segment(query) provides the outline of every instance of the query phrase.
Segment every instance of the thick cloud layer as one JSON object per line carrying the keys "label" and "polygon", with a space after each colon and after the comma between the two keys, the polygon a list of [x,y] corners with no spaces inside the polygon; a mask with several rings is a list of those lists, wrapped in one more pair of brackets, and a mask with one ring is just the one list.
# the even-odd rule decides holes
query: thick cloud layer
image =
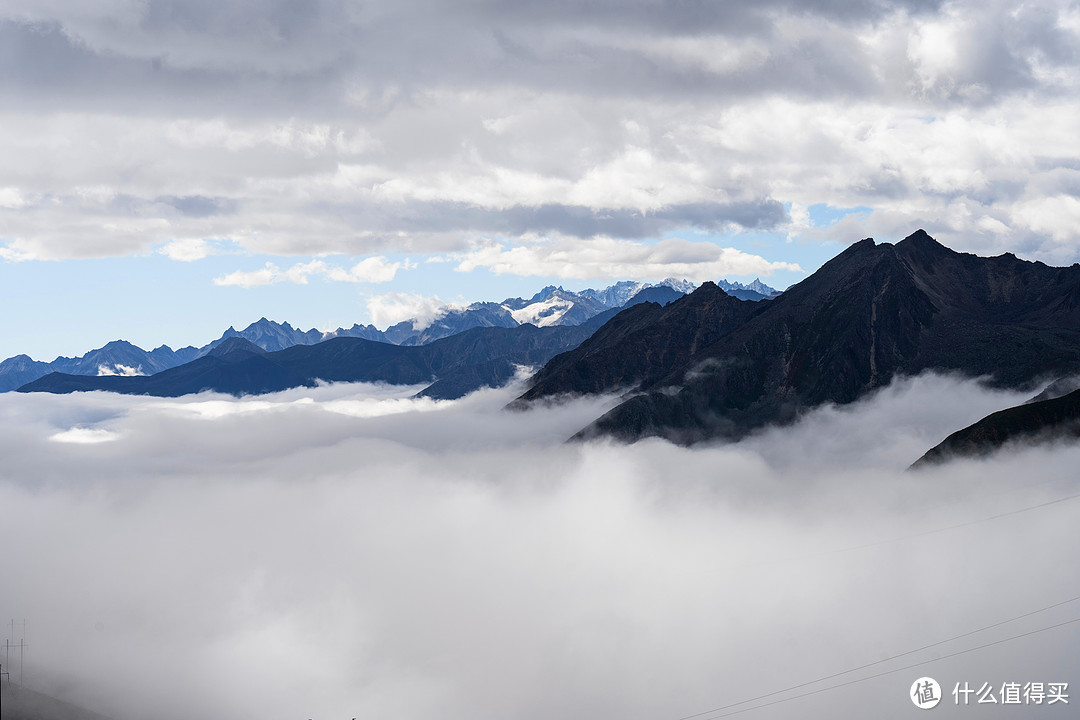
{"label": "thick cloud layer", "polygon": [[[814,412],[798,425],[732,445],[686,449],[655,441],[626,446],[561,442],[613,402],[602,398],[519,412],[501,411],[511,391],[485,391],[453,403],[409,399],[406,389],[347,385],[240,400],[211,396],[166,400],[105,395],[4,395],[0,404],[0,548],[0,614],[29,622],[26,680],[121,718],[443,718],[681,718],[877,661],[1080,595],[1075,576],[1077,500],[1035,507],[1077,493],[1077,447],[1033,449],[916,474],[902,469],[950,431],[1022,398],[948,378],[927,377],[898,383],[860,404]],[[745,714],[775,718],[904,717],[916,710],[905,697],[914,678],[931,674],[947,691],[938,714],[959,715],[949,694],[955,682],[1078,682],[1076,624],[935,663],[931,659],[1079,617],[1076,601],[983,633],[804,688],[810,690],[925,661],[921,666]]]}
{"label": "thick cloud layer", "polygon": [[[463,252],[494,238],[527,245],[551,233],[574,239],[565,263],[571,267],[592,237],[651,238],[673,231],[779,230],[804,241],[902,238],[921,225],[951,246],[993,254],[1008,250],[1057,263],[1077,260],[1077,77],[1080,12],[1069,2],[679,2],[418,2],[120,0],[94,3],[9,1],[0,12],[0,156],[0,257],[8,260],[128,255],[177,241],[191,260],[193,243],[213,239],[254,252],[291,255]],[[805,223],[808,205],[869,209],[835,228]]]}

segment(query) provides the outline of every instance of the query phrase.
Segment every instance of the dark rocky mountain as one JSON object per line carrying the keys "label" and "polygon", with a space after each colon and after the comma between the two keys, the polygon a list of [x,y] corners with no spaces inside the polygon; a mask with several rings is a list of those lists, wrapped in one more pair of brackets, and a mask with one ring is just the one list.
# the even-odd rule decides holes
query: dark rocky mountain
{"label": "dark rocky mountain", "polygon": [[209,390],[236,395],[257,394],[313,385],[318,381],[362,381],[407,384],[434,383],[424,394],[439,398],[456,398],[480,387],[502,384],[513,375],[517,366],[541,366],[557,353],[576,346],[593,332],[606,316],[584,325],[544,328],[527,325],[511,328],[477,328],[421,346],[403,346],[356,338],[335,338],[312,345],[297,345],[275,352],[267,352],[243,338],[230,338],[197,360],[150,376],[87,376],[53,373],[19,388],[19,392],[64,392],[99,390],[121,393],[173,397]]}
{"label": "dark rocky mountain", "polygon": [[[468,358],[467,362],[458,363],[440,374],[437,380],[417,395],[439,399],[455,399],[482,387],[500,387],[510,381],[523,369],[530,371],[542,366],[557,354],[579,345],[618,313],[620,309],[612,309],[595,316],[580,325],[559,328],[557,333],[547,335],[536,333],[533,325],[520,326],[531,329],[524,332],[524,341],[517,339],[515,335],[492,333],[485,336],[464,334],[456,343],[447,343],[446,347],[455,354]],[[492,349],[483,345],[494,340],[509,341],[520,344],[501,352],[495,348],[495,358],[487,361],[482,358],[492,354]],[[557,328],[544,328],[545,332]],[[560,346],[554,349],[553,343]],[[451,364],[443,361],[444,366]]]}
{"label": "dark rocky mountain", "polygon": [[1020,442],[1033,444],[1080,437],[1080,389],[1061,396],[1040,399],[991,414],[975,423],[952,434],[939,444],[928,451],[912,465],[913,469],[940,464],[954,458],[987,456],[1011,442]]}
{"label": "dark rocky mountain", "polygon": [[683,366],[702,348],[707,347],[743,323],[762,307],[755,303],[736,299],[712,283],[705,283],[695,291],[665,306],[651,302],[637,304],[619,313],[579,346],[552,359],[534,378],[530,388],[520,399],[525,402],[547,396],[566,394],[596,393],[654,386],[674,368]]}
{"label": "dark rocky mountain", "polygon": [[[790,422],[806,409],[825,403],[848,403],[888,383],[898,374],[915,374],[929,369],[961,372],[1002,386],[1023,387],[1049,376],[1080,371],[1080,266],[1056,268],[1006,255],[990,258],[952,252],[921,231],[894,245],[864,240],[848,248],[804,281],[741,316],[733,309],[720,324],[703,312],[704,326],[690,314],[684,319],[676,314],[702,302],[701,289],[663,309],[670,317],[651,317],[647,304],[627,311],[638,321],[622,330],[624,337],[609,336],[619,323],[578,348],[574,357],[556,357],[522,400],[572,392],[614,390],[637,381],[641,390],[580,433],[583,437],[603,433],[629,440],[657,434],[682,443],[718,437],[737,438],[767,424]],[[589,352],[602,347],[606,360],[592,359]],[[623,372],[605,367],[609,362],[629,366]],[[619,360],[644,353],[645,359]],[[699,332],[703,340],[687,342]]]}

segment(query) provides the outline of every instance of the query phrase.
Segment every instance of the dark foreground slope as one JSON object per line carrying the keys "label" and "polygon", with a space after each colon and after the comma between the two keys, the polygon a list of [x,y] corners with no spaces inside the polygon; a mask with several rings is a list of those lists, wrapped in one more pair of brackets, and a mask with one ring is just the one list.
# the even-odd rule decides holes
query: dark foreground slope
{"label": "dark foreground slope", "polygon": [[[1022,387],[1046,376],[1067,374],[1080,370],[1080,266],[1057,268],[1020,260],[1010,254],[989,258],[952,252],[920,230],[896,245],[878,244],[868,239],[851,246],[810,277],[769,302],[740,323],[715,329],[719,337],[706,346],[697,346],[675,365],[650,363],[639,395],[633,396],[581,432],[580,436],[610,435],[629,440],[657,434],[682,443],[716,437],[737,438],[767,424],[794,420],[801,411],[824,403],[848,403],[888,383],[898,374],[913,374],[932,369],[985,377],[994,385]],[[530,398],[580,390],[572,382],[550,383]],[[679,336],[672,319],[657,321],[654,336]],[[613,342],[608,351],[611,356],[637,351],[631,343]],[[616,378],[604,378],[594,389],[615,389],[603,385]],[[563,367],[562,376],[575,377],[574,368]]]}
{"label": "dark foreground slope", "polygon": [[1010,408],[991,414],[975,423],[952,434],[939,444],[925,453],[911,468],[917,468],[939,464],[955,458],[987,456],[1010,442],[1038,443],[1080,437],[1080,389],[1060,397],[1028,403]]}
{"label": "dark foreground slope", "polygon": [[557,353],[576,346],[614,313],[609,311],[582,325],[540,328],[530,325],[508,328],[478,328],[422,346],[401,346],[358,338],[336,338],[313,345],[296,345],[270,354],[241,338],[230,338],[205,357],[151,376],[131,377],[94,377],[53,373],[19,388],[20,392],[66,393],[76,391],[103,390],[120,393],[173,397],[209,390],[237,395],[257,394],[313,385],[318,381],[381,382],[396,384],[437,383],[424,392],[435,398],[456,398],[480,387],[500,384],[513,376],[516,365],[540,366]]}

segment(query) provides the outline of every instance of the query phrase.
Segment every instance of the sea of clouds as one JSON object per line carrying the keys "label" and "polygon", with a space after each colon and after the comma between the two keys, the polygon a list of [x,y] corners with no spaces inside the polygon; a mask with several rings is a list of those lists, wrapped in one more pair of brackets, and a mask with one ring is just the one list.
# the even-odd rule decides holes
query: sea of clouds
{"label": "sea of clouds", "polygon": [[[1067,682],[1080,694],[1080,622],[950,658],[943,656],[1080,617],[1080,602],[1072,602],[969,637],[891,660],[895,655],[1080,596],[1076,568],[1080,499],[1046,504],[1080,493],[1080,446],[1014,448],[989,460],[959,462],[915,474],[904,469],[953,430],[1027,398],[946,376],[906,379],[853,406],[815,410],[797,424],[732,444],[681,448],[656,439],[629,445],[564,441],[615,403],[614,398],[589,398],[522,411],[503,410],[516,388],[482,391],[453,403],[411,398],[415,388],[346,384],[244,399],[208,394],[168,400],[96,393],[0,395],[0,618],[14,619],[16,643],[27,620],[25,666],[7,657],[14,679],[119,719],[364,718],[505,720],[710,718],[914,664],[925,664],[738,715],[749,718],[907,717],[919,711],[906,698],[912,681],[925,674],[938,678],[946,694],[938,715],[1065,717],[1080,699],[1051,707],[953,706],[954,683]],[[869,668],[752,703],[708,711],[871,663]]]}

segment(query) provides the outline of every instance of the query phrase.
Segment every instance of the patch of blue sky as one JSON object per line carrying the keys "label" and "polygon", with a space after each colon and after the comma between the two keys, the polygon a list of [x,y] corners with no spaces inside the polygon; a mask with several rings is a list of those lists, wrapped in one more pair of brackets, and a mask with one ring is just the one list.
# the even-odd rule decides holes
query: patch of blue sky
{"label": "patch of blue sky", "polygon": [[[198,346],[217,338],[229,325],[244,326],[264,315],[280,321],[290,320],[317,323],[361,315],[355,284],[328,283],[315,294],[305,287],[287,282],[248,290],[214,285],[213,279],[238,269],[237,256],[212,256],[192,262],[178,262],[157,254],[125,257],[53,261],[0,262],[0,303],[17,311],[0,314],[0,358],[22,353],[47,362],[59,355],[79,355],[119,338],[148,349],[165,343],[174,348],[190,344]],[[282,258],[251,258],[243,259],[257,269],[270,260],[280,265]]]}
{"label": "patch of blue sky", "polygon": [[[872,212],[872,208],[864,206],[859,206],[848,208],[841,208],[822,203],[807,206],[807,210],[812,227],[816,229],[824,229],[834,224],[844,218],[851,215],[868,215]],[[852,242],[862,238],[855,238]],[[788,209],[790,213],[790,203]]]}
{"label": "patch of blue sky", "polygon": [[[81,354],[120,338],[148,350],[165,343],[174,349],[187,345],[200,346],[218,337],[230,324],[239,329],[263,317],[305,329],[331,329],[372,322],[366,303],[373,296],[391,292],[438,297],[445,302],[464,303],[533,294],[546,284],[562,284],[558,279],[499,275],[482,268],[465,273],[455,271],[458,262],[425,262],[428,256],[386,255],[387,262],[410,262],[410,269],[400,268],[391,282],[336,282],[321,274],[309,274],[306,284],[282,281],[248,287],[215,284],[214,280],[238,271],[248,273],[264,269],[268,263],[284,272],[296,265],[309,263],[316,258],[229,254],[213,255],[190,262],[175,261],[155,252],[136,256],[79,260],[0,262],[0,302],[6,311],[0,314],[0,360],[21,353],[42,361]],[[347,270],[364,258],[340,255],[318,258],[326,264]]]}
{"label": "patch of blue sky", "polygon": [[[309,274],[306,285],[283,281],[249,287],[215,284],[214,280],[238,271],[248,273],[265,268],[268,262],[282,271],[317,258],[250,255],[231,250],[228,243],[212,243],[218,253],[190,262],[174,261],[157,252],[127,257],[55,261],[0,262],[0,302],[7,311],[0,313],[0,359],[22,353],[46,362],[60,355],[79,355],[118,338],[149,349],[165,343],[175,348],[190,344],[200,346],[218,337],[230,325],[240,328],[263,317],[307,329],[313,327],[323,330],[372,322],[367,303],[373,296],[391,292],[440,298],[446,302],[500,301],[509,297],[529,297],[546,285],[559,285],[571,290],[606,286],[613,281],[499,274],[482,267],[466,272],[457,271],[458,261],[453,255],[385,255],[388,262],[405,264],[389,283],[337,282],[321,274]],[[760,278],[780,290],[799,282],[844,248],[838,243],[788,237],[786,230],[712,233],[687,228],[642,243],[651,244],[670,237],[731,247],[773,262],[796,262],[804,272],[778,271]],[[819,203],[808,208],[811,229],[824,229],[853,213],[869,213],[869,208],[838,208]],[[340,255],[320,258],[325,264],[347,270],[364,257]],[[746,282],[758,276],[730,274],[725,279]]]}

